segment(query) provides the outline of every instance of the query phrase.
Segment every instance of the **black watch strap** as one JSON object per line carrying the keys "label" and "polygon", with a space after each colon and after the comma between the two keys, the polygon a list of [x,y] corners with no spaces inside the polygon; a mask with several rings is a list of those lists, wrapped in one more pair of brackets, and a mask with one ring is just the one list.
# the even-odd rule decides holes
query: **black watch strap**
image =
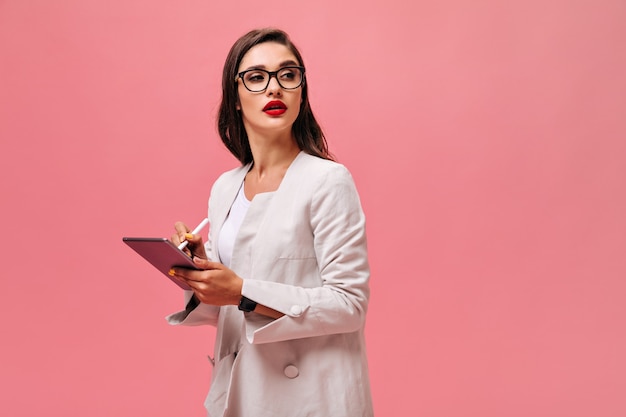
{"label": "black watch strap", "polygon": [[245,312],[252,312],[256,308],[257,304],[256,302],[249,299],[244,296],[242,296],[238,306],[238,309]]}

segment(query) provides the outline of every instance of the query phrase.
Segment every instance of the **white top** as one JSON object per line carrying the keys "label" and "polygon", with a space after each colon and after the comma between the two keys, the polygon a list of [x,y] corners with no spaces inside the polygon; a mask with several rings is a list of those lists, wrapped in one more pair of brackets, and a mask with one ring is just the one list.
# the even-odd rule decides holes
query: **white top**
{"label": "white top", "polygon": [[244,218],[251,203],[245,196],[243,183],[242,184],[225,221],[219,235],[218,248],[219,256],[220,260],[225,266],[230,267],[231,260],[236,237]]}

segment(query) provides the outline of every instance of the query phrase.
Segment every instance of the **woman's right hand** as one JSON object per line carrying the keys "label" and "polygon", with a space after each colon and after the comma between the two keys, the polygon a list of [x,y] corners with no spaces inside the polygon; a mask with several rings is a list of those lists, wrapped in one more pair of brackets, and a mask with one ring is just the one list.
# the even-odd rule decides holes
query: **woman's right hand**
{"label": "woman's right hand", "polygon": [[191,230],[183,222],[177,221],[174,226],[176,233],[171,236],[171,242],[177,246],[186,241],[190,242],[183,250],[189,257],[196,257],[207,260],[208,260],[202,238],[200,235],[191,234]]}

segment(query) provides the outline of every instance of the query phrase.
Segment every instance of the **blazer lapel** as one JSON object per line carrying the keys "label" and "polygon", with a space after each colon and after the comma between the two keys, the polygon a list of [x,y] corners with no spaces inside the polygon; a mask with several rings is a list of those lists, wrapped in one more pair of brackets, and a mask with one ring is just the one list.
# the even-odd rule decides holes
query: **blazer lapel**
{"label": "blazer lapel", "polygon": [[[238,233],[236,248],[247,248],[248,253],[240,254],[248,257],[247,265],[241,265],[249,277],[253,277],[254,266],[267,258],[266,253],[270,248],[275,237],[277,222],[284,221],[278,213],[282,212],[279,207],[288,207],[294,195],[294,191],[299,185],[298,180],[302,174],[302,166],[308,155],[301,151],[292,162],[276,191],[257,194],[254,198]],[[257,239],[258,233],[262,238]]]}
{"label": "blazer lapel", "polygon": [[212,245],[212,250],[214,254],[214,258],[219,261],[219,255],[217,250],[217,246],[219,234],[228,215],[231,207],[243,182],[245,176],[249,169],[251,164],[248,164],[235,171],[224,186],[223,191],[210,200],[212,216],[212,221],[210,230]]}
{"label": "blazer lapel", "polygon": [[[263,254],[267,240],[261,239],[256,239],[258,232],[264,228],[269,218],[275,221],[271,214],[276,212],[275,204],[286,204],[284,200],[292,197],[292,188],[298,186],[297,179],[301,176],[302,165],[306,165],[307,154],[301,151],[292,162],[276,191],[257,194],[253,199],[238,232],[231,260],[231,268],[237,270],[242,276],[247,277],[251,276],[252,268],[257,258]],[[225,190],[220,196],[220,201],[215,202],[215,223],[212,227],[213,234],[212,238],[214,247],[217,254],[217,239],[234,201],[247,173],[250,168],[250,163],[235,173],[229,180]],[[264,230],[265,239],[271,238],[272,230]]]}

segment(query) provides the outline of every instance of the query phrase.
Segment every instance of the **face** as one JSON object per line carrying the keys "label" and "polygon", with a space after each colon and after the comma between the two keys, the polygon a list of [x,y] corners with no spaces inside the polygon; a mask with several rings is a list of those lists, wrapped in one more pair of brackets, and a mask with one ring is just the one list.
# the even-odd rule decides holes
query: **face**
{"label": "face", "polygon": [[[273,135],[280,134],[291,135],[291,128],[298,116],[302,97],[302,86],[291,90],[287,90],[281,87],[277,81],[276,77],[272,77],[266,90],[259,92],[250,92],[244,85],[241,79],[237,79],[239,100],[237,108],[241,113],[244,125],[249,136],[256,133],[265,135],[269,134]],[[293,53],[284,45],[274,42],[266,42],[253,46],[243,57],[237,72],[245,71],[251,69],[262,69],[272,72],[287,66],[300,65]],[[289,72],[283,76],[290,77]]]}

